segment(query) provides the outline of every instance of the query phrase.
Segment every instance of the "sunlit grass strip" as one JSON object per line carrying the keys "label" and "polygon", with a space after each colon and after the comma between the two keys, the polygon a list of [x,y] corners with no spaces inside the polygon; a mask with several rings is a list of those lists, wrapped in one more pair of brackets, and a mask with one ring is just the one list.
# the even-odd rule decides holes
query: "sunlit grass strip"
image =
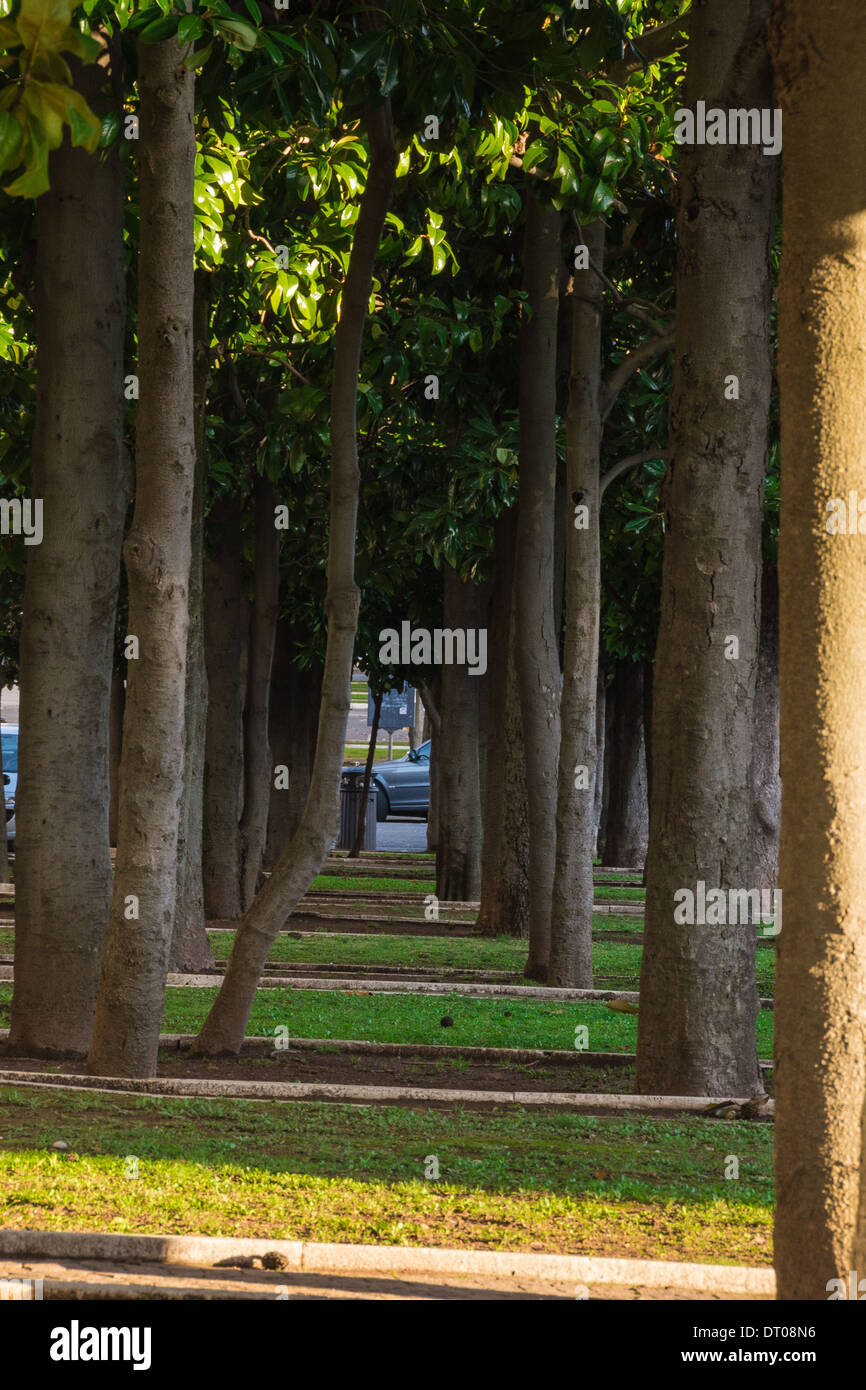
{"label": "sunlit grass strip", "polygon": [[[772,1130],[743,1123],[545,1115],[513,1110],[505,1115],[378,1108],[121,1097],[0,1089],[0,1187],[4,1194],[3,1225],[14,1227],[274,1237],[331,1241],[515,1249],[756,1264],[770,1260]],[[724,1179],[730,1153],[738,1155],[739,1179]],[[47,1152],[58,1137],[70,1145],[70,1156]],[[424,1178],[433,1156],[438,1164],[439,1180]]]}

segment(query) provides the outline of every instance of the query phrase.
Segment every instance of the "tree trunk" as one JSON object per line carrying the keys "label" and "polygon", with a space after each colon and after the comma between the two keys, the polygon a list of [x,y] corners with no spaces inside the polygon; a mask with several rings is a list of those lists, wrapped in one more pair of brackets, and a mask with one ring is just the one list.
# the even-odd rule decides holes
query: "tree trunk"
{"label": "tree trunk", "polygon": [[439,776],[440,716],[433,694],[429,686],[423,685],[419,692],[430,727],[429,794],[426,845],[427,852],[437,852],[439,841]]}
{"label": "tree trunk", "polygon": [[139,640],[139,657],[129,661],[121,769],[121,807],[115,879],[88,1065],[91,1075],[154,1076],[177,894],[177,852],[184,769],[184,727],[193,491],[196,463],[193,362],[193,192],[195,155],[193,74],[182,64],[186,51],[174,39],[152,44],[139,42],[141,232],[138,271],[139,397],[136,456],[136,498],[132,528],[123,550],[129,579],[130,630]]}
{"label": "tree trunk", "polygon": [[602,818],[607,806],[609,786],[607,763],[606,729],[607,723],[607,693],[605,672],[599,661],[596,694],[596,775],[594,801],[594,855],[598,857],[603,851],[603,841],[604,829]]}
{"label": "tree trunk", "polygon": [[[296,708],[293,698],[293,634],[290,620],[280,616],[277,621],[268,710],[268,736],[273,772],[270,784],[267,833],[263,864],[267,872],[271,872],[289,841],[294,827],[290,827],[290,790],[295,778],[293,755],[293,730],[302,712]],[[287,769],[288,784],[278,770]]]}
{"label": "tree trunk", "polygon": [[191,561],[189,595],[189,623],[185,704],[185,748],[183,793],[178,844],[178,875],[175,917],[169,969],[181,973],[196,973],[213,967],[214,959],[206,929],[203,878],[203,816],[205,751],[208,695],[204,648],[203,591],[203,546],[206,461],[206,409],[209,381],[210,317],[209,276],[204,271],[196,274],[194,312],[194,384],[196,463],[191,534]]}
{"label": "tree trunk", "polygon": [[378,735],[383,692],[379,691],[374,697],[374,713],[365,765],[362,787],[362,796],[357,829],[354,842],[349,852],[348,858],[359,858],[364,842],[367,811],[367,803]]}
{"label": "tree trunk", "polygon": [[547,980],[551,942],[551,902],[556,851],[557,763],[560,739],[559,724],[560,675],[558,635],[554,629],[556,452],[556,348],[560,266],[560,214],[551,206],[542,206],[530,192],[525,198],[524,279],[529,311],[522,319],[520,333],[519,428],[520,476],[515,567],[516,663],[526,761],[529,814],[530,943],[525,976],[542,981]]}
{"label": "tree trunk", "polygon": [[203,798],[203,886],[206,918],[235,919],[240,917],[240,865],[239,808],[242,771],[241,670],[241,544],[235,500],[226,499],[215,504],[211,517],[211,526],[219,535],[214,556],[204,555],[204,638],[208,691]]}
{"label": "tree trunk", "polygon": [[779,770],[779,622],[778,573],[776,565],[765,561],[762,576],[761,618],[757,682],[754,711],[755,731],[753,786],[757,866],[757,884],[759,888],[775,889],[778,882],[778,865],[781,810],[781,784]]}
{"label": "tree trunk", "polygon": [[122,745],[122,733],[126,694],[124,671],[115,669],[111,675],[109,713],[109,783],[110,791],[109,814],[109,846],[115,849],[117,844],[120,785],[120,764]]}
{"label": "tree trunk", "polygon": [[[665,536],[660,623],[654,675],[653,782],[637,1061],[637,1089],[644,1093],[749,1096],[762,1088],[756,1050],[755,924],[729,921],[729,892],[755,889],[751,780],[753,717],[759,630],[762,504],[771,377],[769,343],[770,280],[769,255],[774,225],[776,164],[757,144],[683,146],[679,174],[676,348],[670,419],[670,464],[665,486]],[[686,94],[689,105],[704,98],[710,108],[773,108],[765,29],[772,0],[710,0],[692,12]],[[725,895],[725,921],[717,926],[697,923],[697,894],[712,889]],[[681,890],[692,892],[696,925],[676,920],[689,910]],[[726,398],[731,373],[739,379],[742,400]]]}
{"label": "tree trunk", "polygon": [[[10,869],[8,847],[8,841],[6,833],[5,794],[5,783],[3,773],[2,738],[0,738],[0,784],[3,788],[2,844],[0,844],[0,883],[10,883]],[[2,685],[0,685],[0,712],[2,712]],[[0,727],[2,727],[2,718],[0,718]]]}
{"label": "tree trunk", "polygon": [[784,114],[785,171],[779,367],[784,477],[779,561],[782,812],[780,862],[785,921],[778,939],[775,1060],[777,1213],[775,1239],[777,1299],[825,1301],[839,1278],[842,1297],[863,1297],[863,1286],[849,1294],[849,1271],[866,1278],[866,925],[866,788],[860,715],[866,704],[866,588],[859,518],[846,513],[847,533],[832,534],[830,501],[866,495],[866,398],[863,387],[863,323],[866,318],[866,168],[861,156],[862,75],[866,67],[866,35],[860,6],[846,0],[817,5],[781,0],[774,23],[773,42],[778,98]]}
{"label": "tree trunk", "polygon": [[[442,665],[441,726],[438,754],[439,831],[437,861],[436,894],[442,901],[471,901],[479,898],[481,885],[481,794],[479,752],[479,678],[471,675],[467,665]],[[444,567],[444,624],[447,629],[466,631],[478,626],[480,595],[470,579],[464,580],[447,563]]]}
{"label": "tree trunk", "polygon": [[[552,897],[550,983],[561,987],[592,988],[593,851],[595,838],[595,790],[598,743],[596,720],[600,602],[600,523],[601,365],[602,285],[594,270],[577,271],[573,280],[571,365],[566,425],[567,492],[570,504],[566,548],[565,609],[566,624],[556,822],[556,862]],[[591,263],[601,270],[604,256],[604,226],[597,221],[582,228]],[[587,507],[589,525],[578,528],[577,506]]]}
{"label": "tree trunk", "polygon": [[254,601],[250,632],[247,679],[247,696],[244,714],[244,794],[240,830],[241,862],[241,910],[248,909],[263,880],[263,867],[273,770],[268,732],[270,689],[279,599],[279,532],[275,526],[276,493],[273,484],[265,477],[257,476],[254,484],[255,546]]}
{"label": "tree trunk", "polygon": [[483,825],[481,903],[476,927],[483,935],[528,937],[528,848],[527,801],[524,754],[514,659],[513,563],[517,515],[514,506],[502,514],[496,522],[494,548],[494,586],[488,646],[491,657],[488,669],[488,728],[501,731],[487,765]]}
{"label": "tree trunk", "polygon": [[[51,189],[37,200],[36,320],[38,350],[31,493],[43,501],[44,535],[41,544],[28,548],[21,644],[19,782],[17,799],[15,985],[9,1042],[14,1051],[45,1055],[68,1052],[83,1056],[89,1044],[112,885],[109,845],[109,705],[121,552],[131,481],[123,444],[125,295],[123,238],[124,166],[114,154],[91,154],[65,143],[50,156]],[[76,67],[76,85],[99,111],[110,109],[97,94],[105,69]]]}
{"label": "tree trunk", "polygon": [[269,880],[244,915],[234,943],[222,988],[194,1046],[198,1054],[238,1053],[267,956],[276,935],[322,865],[334,839],[339,817],[339,790],[349,706],[359,595],[353,572],[359,485],[357,449],[357,390],[362,340],[378,243],[393,191],[397,161],[388,102],[367,114],[371,161],[355,230],[336,331],[331,403],[331,500],[326,607],[328,634],[317,745],[310,790],[301,824]]}
{"label": "tree trunk", "polygon": [[609,696],[611,706],[609,764],[610,787],[602,864],[608,866],[636,867],[643,872],[648,840],[648,810],[643,729],[643,663],[621,660],[616,665]]}

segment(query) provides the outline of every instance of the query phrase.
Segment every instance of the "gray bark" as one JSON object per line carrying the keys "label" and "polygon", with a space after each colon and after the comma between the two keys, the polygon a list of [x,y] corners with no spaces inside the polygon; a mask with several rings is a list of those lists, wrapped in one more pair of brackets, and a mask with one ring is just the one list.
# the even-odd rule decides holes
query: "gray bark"
{"label": "gray bark", "polygon": [[560,267],[560,214],[550,206],[542,206],[531,192],[525,197],[524,281],[530,311],[521,322],[520,339],[519,433],[520,469],[515,580],[516,641],[515,652],[526,762],[533,774],[528,779],[529,817],[530,943],[525,973],[528,978],[544,981],[548,976],[551,941],[551,908],[556,850],[556,799],[559,728],[560,671],[558,635],[554,628],[556,452],[556,349]]}
{"label": "gray bark", "polygon": [[[769,255],[774,227],[776,163],[753,144],[683,146],[679,170],[677,313],[674,384],[670,412],[670,464],[664,492],[665,536],[660,624],[654,674],[653,781],[637,1060],[637,1087],[642,1093],[748,1096],[762,1088],[756,1049],[755,924],[730,921],[728,891],[754,889],[755,871],[751,781],[754,703],[760,612],[761,529],[771,377]],[[724,108],[774,107],[765,31],[772,0],[712,0],[693,12],[685,102]],[[675,919],[678,891],[697,893],[699,882],[726,895],[726,921],[719,925],[685,925]],[[725,398],[730,373],[739,378],[740,399]],[[729,635],[738,638],[738,656],[730,658]]]}
{"label": "gray bark", "polygon": [[227,500],[214,505],[211,526],[219,532],[216,550],[204,557],[204,637],[208,696],[203,784],[203,888],[206,919],[235,919],[240,917],[240,846],[239,823],[242,769],[241,678],[241,558],[240,537],[234,500]]}
{"label": "gray bark", "polygon": [[[10,1046],[29,1054],[85,1053],[89,1044],[112,885],[109,851],[109,705],[121,552],[131,479],[123,447],[125,283],[123,237],[124,167],[114,155],[91,155],[66,143],[49,156],[50,190],[37,200],[36,326],[37,344],[36,414],[32,455],[32,496],[43,500],[44,536],[41,545],[28,547],[21,645],[19,767],[17,804],[15,981]],[[76,84],[100,111],[106,108],[96,85],[106,71],[76,68]]]}
{"label": "gray bark", "polygon": [[643,872],[648,840],[648,808],[643,727],[643,663],[623,660],[617,662],[608,696],[611,709],[608,737],[610,741],[609,758],[610,793],[608,798],[603,865],[631,867]]}
{"label": "gray bark", "polygon": [[177,892],[177,853],[184,770],[184,728],[193,491],[196,461],[193,362],[194,77],[182,62],[186,52],[174,39],[153,44],[139,43],[141,233],[138,272],[139,401],[137,423],[135,511],[124,554],[129,581],[130,631],[139,638],[139,659],[129,661],[121,769],[121,801],[115,878],[88,1064],[91,1074],[147,1077],[155,1074]]}
{"label": "gray bark", "polygon": [[[441,722],[438,775],[439,819],[436,889],[437,897],[447,901],[467,901],[480,897],[482,825],[481,812],[481,779],[479,755],[479,711],[482,679],[469,674],[468,666],[442,665]],[[469,629],[479,626],[480,595],[470,580],[462,580],[451,566],[444,566],[444,624],[447,629]]]}

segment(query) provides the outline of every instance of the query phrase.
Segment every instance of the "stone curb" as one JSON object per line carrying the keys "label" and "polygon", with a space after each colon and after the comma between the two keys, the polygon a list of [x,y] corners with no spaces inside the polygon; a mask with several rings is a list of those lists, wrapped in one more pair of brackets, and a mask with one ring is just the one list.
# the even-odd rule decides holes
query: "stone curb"
{"label": "stone curb", "polygon": [[[565,1065],[578,1060],[582,1064],[598,1068],[635,1065],[637,1054],[614,1052],[597,1052],[563,1049],[506,1048],[441,1044],[382,1042],[354,1039],[310,1038],[288,1038],[287,1051],[316,1051],[322,1048],[354,1055],[377,1055],[423,1059],[446,1060],[451,1058],[494,1063],[502,1062],[523,1063],[539,1061]],[[197,1035],[160,1033],[159,1047],[182,1047],[191,1045]],[[266,1045],[276,1052],[274,1037],[267,1035],[249,1035],[242,1041],[241,1052]],[[9,1037],[9,1028],[0,1028],[0,1044]],[[764,1069],[773,1069],[772,1060],[760,1060],[759,1065]]]}
{"label": "stone curb", "polygon": [[338,1272],[461,1275],[492,1278],[520,1278],[539,1281],[678,1289],[708,1292],[773,1295],[776,1287],[773,1269],[554,1254],[319,1243],[272,1239],[158,1235],[0,1230],[0,1256],[7,1258],[54,1258],[136,1263],[149,1262],[213,1268],[219,1261],[275,1253],[283,1258],[285,1271],[329,1273]]}
{"label": "stone curb", "polygon": [[[268,975],[261,978],[258,989],[286,988],[324,992],[376,993],[415,996],[443,996],[454,995],[476,998],[535,999],[553,1002],[595,1002],[620,1001],[638,1004],[638,991],[587,990],[538,986],[531,986],[412,981],[357,977],[349,979],[312,979],[301,976],[278,976]],[[201,975],[169,973],[165,982],[168,988],[218,988],[224,977],[222,971],[211,975]],[[14,982],[14,972],[12,966],[0,965],[0,982]],[[775,1004],[772,999],[758,998],[761,1009],[772,1010]]]}
{"label": "stone curb", "polygon": [[[554,1092],[482,1091],[412,1087],[349,1086],[329,1083],[280,1082],[183,1078],[132,1079],[0,1069],[0,1085],[29,1086],[41,1089],[65,1089],[167,1097],[230,1098],[264,1101],[304,1101],[315,1100],[369,1104],[513,1104],[525,1106],[549,1106],[608,1113],[701,1113],[709,1107],[722,1104],[729,1097],[657,1096]],[[774,1115],[774,1101],[766,1102],[766,1117]],[[748,1098],[734,1098],[741,1104]]]}

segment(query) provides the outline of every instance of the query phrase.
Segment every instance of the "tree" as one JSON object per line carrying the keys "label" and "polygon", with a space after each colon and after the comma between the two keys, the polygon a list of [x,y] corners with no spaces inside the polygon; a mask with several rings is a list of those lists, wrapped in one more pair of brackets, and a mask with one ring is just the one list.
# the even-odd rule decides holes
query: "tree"
{"label": "tree", "polygon": [[560,213],[533,192],[527,192],[525,211],[524,269],[528,311],[520,328],[520,481],[515,568],[515,658],[526,759],[529,815],[529,950],[525,973],[528,979],[547,980],[550,951],[550,907],[556,850],[555,796],[559,739],[560,672],[557,635],[553,627],[553,572],[556,459],[556,425],[555,402],[557,322],[560,270]]}
{"label": "tree", "polygon": [[220,993],[194,1044],[196,1053],[210,1055],[239,1050],[267,956],[277,932],[311,883],[329,849],[337,823],[340,770],[343,760],[359,596],[353,573],[359,481],[357,454],[357,388],[362,339],[377,247],[391,199],[397,162],[388,102],[369,111],[370,168],[355,229],[335,337],[331,408],[331,502],[327,594],[328,636],[317,744],[309,795],[299,827],[270,878],[245,913],[238,930]]}
{"label": "tree", "polygon": [[179,818],[183,795],[185,701],[193,492],[196,458],[194,409],[193,316],[194,291],[193,198],[195,147],[193,116],[194,76],[184,64],[185,49],[173,38],[151,44],[139,40],[141,238],[138,271],[139,398],[136,437],[136,498],[132,527],[124,547],[130,599],[130,632],[138,640],[138,656],[130,660],[122,747],[120,822],[114,886],[88,1064],[91,1074],[145,1076],[154,1075],[176,904]]}
{"label": "tree", "polygon": [[[36,275],[38,362],[31,493],[43,503],[44,539],[28,549],[21,665],[20,792],[17,800],[15,989],[11,1023],[11,1045],[23,1053],[85,1053],[89,1042],[112,880],[109,852],[109,704],[122,539],[131,481],[123,444],[125,287],[123,241],[124,170],[115,151],[102,157],[67,138],[52,154],[44,175],[52,187],[37,198],[37,252]],[[75,99],[108,114],[116,98],[102,90],[107,75],[118,81],[119,50],[113,43],[107,49],[108,67],[75,63]],[[22,23],[33,6],[21,10]]]}
{"label": "tree", "polygon": [[[762,1088],[756,1050],[755,923],[725,920],[720,925],[684,924],[675,916],[681,893],[717,889],[729,905],[729,890],[752,891],[755,873],[751,791],[753,708],[758,655],[762,505],[771,381],[769,261],[775,214],[775,163],[757,144],[699,145],[683,146],[679,182],[675,370],[670,412],[670,462],[665,495],[665,542],[660,626],[654,673],[653,776],[637,1060],[637,1090],[657,1094],[750,1095]],[[686,100],[724,108],[772,108],[772,82],[765,37],[771,0],[710,0],[691,14]]]}
{"label": "tree", "polygon": [[[777,1218],[774,1238],[778,1299],[825,1300],[839,1278],[843,1297],[849,1297],[849,1272],[866,1269],[866,1214],[864,1026],[863,1001],[866,960],[863,904],[866,887],[866,785],[859,771],[863,749],[858,713],[866,702],[866,653],[862,639],[866,616],[862,524],[846,507],[866,487],[863,465],[866,430],[862,373],[862,324],[866,306],[864,223],[866,171],[858,155],[859,106],[866,63],[866,37],[859,8],[848,0],[833,0],[821,6],[782,0],[773,19],[772,48],[785,134],[784,213],[779,309],[779,366],[783,474],[779,555],[782,800],[780,875],[785,914],[778,942],[775,1061]],[[846,525],[838,530],[841,502]]]}

